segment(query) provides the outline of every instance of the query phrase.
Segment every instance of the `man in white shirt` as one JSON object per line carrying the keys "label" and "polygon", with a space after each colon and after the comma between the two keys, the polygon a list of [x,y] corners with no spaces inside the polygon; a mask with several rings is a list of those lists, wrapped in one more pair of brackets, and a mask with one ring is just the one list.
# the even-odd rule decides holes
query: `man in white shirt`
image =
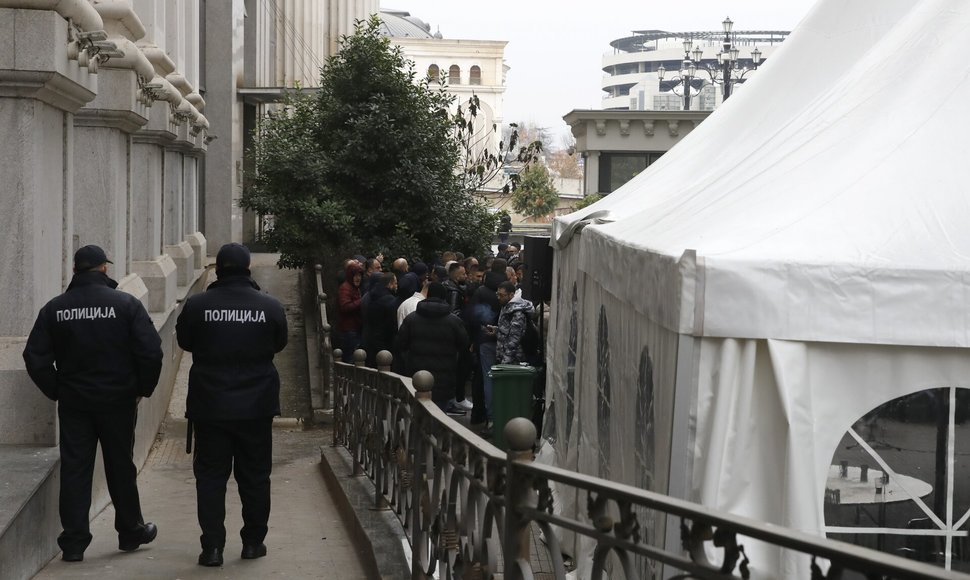
{"label": "man in white shirt", "polygon": [[421,290],[415,293],[407,299],[398,307],[396,315],[398,328],[400,328],[405,318],[410,314],[416,311],[417,305],[418,303],[427,297],[429,281],[425,279],[422,284]]}

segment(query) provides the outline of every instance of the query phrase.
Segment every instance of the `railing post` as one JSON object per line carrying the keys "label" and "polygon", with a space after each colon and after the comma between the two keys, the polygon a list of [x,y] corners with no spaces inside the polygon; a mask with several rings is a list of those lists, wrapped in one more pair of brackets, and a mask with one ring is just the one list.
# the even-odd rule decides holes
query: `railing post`
{"label": "railing post", "polygon": [[422,517],[430,517],[430,513],[424,513],[431,501],[430,495],[427,478],[428,472],[421,433],[423,427],[422,423],[427,419],[424,414],[418,413],[421,401],[431,401],[434,378],[430,372],[421,370],[413,374],[412,383],[416,391],[416,396],[412,412],[412,428],[410,440],[410,452],[414,469],[411,488],[412,522],[412,580],[425,580],[430,577],[425,573],[430,567],[430,552],[428,546],[429,526],[422,523]]}
{"label": "railing post", "polygon": [[[386,483],[386,473],[387,463],[390,459],[389,454],[385,454],[385,446],[390,437],[385,429],[387,425],[386,416],[386,409],[388,403],[381,388],[383,384],[383,377],[379,374],[377,388],[377,397],[375,413],[377,422],[377,432],[374,443],[377,448],[373,450],[375,464],[374,468],[375,474],[374,482],[375,490],[375,510],[385,510],[390,508],[384,494]],[[377,367],[380,373],[389,373],[392,365],[393,356],[390,352],[383,350],[376,355]]]}
{"label": "railing post", "polygon": [[[339,399],[342,399],[337,394],[338,389],[343,387],[334,384],[333,413],[332,440],[332,446],[339,446],[343,441],[341,432],[343,417],[343,410]],[[343,353],[341,349],[337,349],[333,351],[333,361],[330,365],[332,368],[335,361],[342,361],[343,357]]]}
{"label": "railing post", "polygon": [[[349,398],[346,402],[348,406],[347,415],[353,414],[350,407],[354,407],[359,412],[363,397],[362,392],[363,388],[360,369],[365,365],[367,355],[365,350],[361,349],[356,349],[353,354],[354,365],[355,369],[354,376],[354,396]],[[351,441],[351,454],[353,461],[353,471],[352,476],[356,477],[365,474],[358,454],[360,450],[361,440],[360,425],[354,425],[352,421],[350,424]]]}
{"label": "railing post", "polygon": [[533,482],[533,477],[529,471],[517,468],[517,463],[531,463],[534,458],[533,449],[537,435],[535,426],[531,420],[522,417],[510,420],[504,428],[503,433],[509,447],[507,454],[505,498],[506,497],[505,529],[503,550],[504,558],[504,579],[509,580],[521,580],[532,577],[530,558],[530,519],[522,514],[523,508],[535,508],[539,500]]}
{"label": "railing post", "polygon": [[376,362],[378,371],[383,372],[390,372],[392,364],[393,356],[389,351],[383,350],[378,352],[376,356]]}
{"label": "railing post", "polygon": [[321,291],[317,296],[318,319],[319,323],[318,341],[320,357],[320,361],[322,365],[322,383],[321,392],[323,409],[332,408],[334,403],[333,368],[333,359],[327,360],[331,355],[331,350],[333,343],[332,328],[327,319],[325,311],[327,295]]}

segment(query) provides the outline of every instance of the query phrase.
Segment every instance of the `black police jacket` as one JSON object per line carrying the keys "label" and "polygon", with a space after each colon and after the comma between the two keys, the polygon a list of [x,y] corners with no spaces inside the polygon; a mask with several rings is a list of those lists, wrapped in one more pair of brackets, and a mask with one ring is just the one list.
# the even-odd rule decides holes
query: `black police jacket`
{"label": "black police jacket", "polygon": [[181,348],[193,354],[193,363],[190,370],[186,417],[199,421],[252,419],[280,415],[279,395],[280,379],[272,358],[287,345],[287,323],[283,307],[276,299],[259,291],[259,286],[246,275],[224,276],[209,286],[206,292],[190,297],[186,302],[176,324],[177,341]]}
{"label": "black police jacket", "polygon": [[28,374],[47,397],[71,408],[91,409],[131,405],[138,396],[151,396],[157,384],[162,365],[161,340],[142,302],[130,294],[116,290],[117,283],[101,272],[87,271],[75,275],[66,292],[50,301],[41,309],[26,344],[23,355]]}

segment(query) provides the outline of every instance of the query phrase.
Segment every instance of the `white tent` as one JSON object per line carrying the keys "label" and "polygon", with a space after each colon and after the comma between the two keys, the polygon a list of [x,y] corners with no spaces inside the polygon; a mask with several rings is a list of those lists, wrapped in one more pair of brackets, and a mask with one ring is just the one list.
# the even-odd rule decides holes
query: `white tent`
{"label": "white tent", "polygon": [[[683,141],[635,179],[595,205],[555,221],[556,279],[548,398],[552,404],[544,434],[553,441],[558,464],[699,502],[707,506],[813,533],[824,533],[823,501],[834,451],[845,433],[867,412],[897,397],[935,387],[970,388],[970,145],[964,131],[970,123],[970,4],[964,0],[821,0],[756,76]],[[949,565],[954,538],[966,536],[966,497],[935,520]],[[767,575],[805,574],[804,563],[761,549],[752,567]],[[678,531],[654,521],[653,529],[674,544]],[[565,509],[583,512],[585,498],[566,498]],[[957,446],[967,431],[950,429]]]}

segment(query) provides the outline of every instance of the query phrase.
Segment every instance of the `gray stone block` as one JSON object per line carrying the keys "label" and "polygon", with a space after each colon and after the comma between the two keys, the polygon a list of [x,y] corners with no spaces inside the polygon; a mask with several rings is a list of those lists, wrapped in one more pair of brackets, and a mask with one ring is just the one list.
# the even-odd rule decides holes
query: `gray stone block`
{"label": "gray stone block", "polygon": [[128,293],[136,297],[148,309],[149,292],[147,286],[138,274],[130,273],[118,280],[118,290]]}
{"label": "gray stone block", "polygon": [[207,240],[201,232],[195,232],[186,236],[185,240],[192,248],[194,256],[194,267],[196,270],[204,268],[206,265],[205,261],[207,254]]}
{"label": "gray stone block", "polygon": [[63,111],[32,99],[10,99],[0,97],[0,125],[11,138],[0,140],[0,181],[3,185],[3,209],[0,213],[0,243],[5,248],[6,256],[0,263],[0,336],[24,336],[29,332],[38,309],[62,290],[63,258],[66,244],[63,212],[68,195],[64,181],[64,148],[70,137],[65,132]]}
{"label": "gray stone block", "polygon": [[15,337],[13,338],[0,338],[0,444],[15,445],[51,446],[57,445],[56,408],[55,403],[44,396],[28,376],[23,363],[22,354],[27,338]]}
{"label": "gray stone block", "polygon": [[132,262],[131,268],[133,272],[138,274],[144,282],[148,290],[148,311],[153,312],[165,312],[174,305],[176,299],[177,283],[177,268],[175,263],[169,255],[163,253],[154,260]]}
{"label": "gray stone block", "polygon": [[188,242],[183,241],[175,245],[168,245],[164,247],[164,252],[169,255],[174,262],[177,268],[177,282],[178,286],[188,286],[195,280],[195,262],[192,248]]}

